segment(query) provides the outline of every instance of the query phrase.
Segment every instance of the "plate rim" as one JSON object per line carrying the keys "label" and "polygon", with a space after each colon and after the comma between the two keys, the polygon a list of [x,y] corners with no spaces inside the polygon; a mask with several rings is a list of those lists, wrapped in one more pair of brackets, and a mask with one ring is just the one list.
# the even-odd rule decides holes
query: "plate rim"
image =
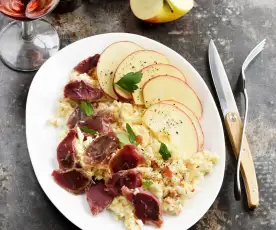
{"label": "plate rim", "polygon": [[[162,46],[167,49],[170,49],[171,52],[187,64],[191,70],[195,73],[201,82],[201,85],[209,92],[212,99],[211,102],[214,105],[215,111],[214,111],[219,119],[219,125],[223,135],[222,138],[223,142],[222,145],[223,151],[220,153],[223,155],[224,161],[219,160],[222,165],[223,169],[223,174],[220,178],[220,180],[218,184],[219,188],[212,196],[212,202],[210,202],[207,209],[199,214],[191,221],[187,228],[188,229],[198,222],[209,210],[215,201],[221,189],[224,179],[225,174],[226,156],[225,135],[221,117],[214,99],[212,94],[204,80],[192,64],[189,62],[181,55],[171,48],[157,41],[147,37],[131,33],[122,33],[106,33],[94,35],[84,38],[74,42],[60,50],[56,53],[44,63],[36,73],[30,85],[26,102],[25,118],[26,134],[26,138],[28,151],[33,169],[38,182],[44,193],[51,202],[63,216],[76,226],[81,228],[79,224],[74,219],[70,219],[65,212],[63,212],[61,207],[52,200],[47,191],[39,175],[37,167],[36,167],[30,150],[31,142],[29,133],[28,122],[27,123],[28,118],[30,103],[30,98],[34,87],[38,78],[37,76],[42,72],[49,62],[56,56],[63,52],[74,44],[83,42],[90,39],[97,37],[120,36],[130,36],[136,37],[139,39],[147,40],[150,42],[156,43],[160,46]],[[125,37],[122,41],[126,41]]]}

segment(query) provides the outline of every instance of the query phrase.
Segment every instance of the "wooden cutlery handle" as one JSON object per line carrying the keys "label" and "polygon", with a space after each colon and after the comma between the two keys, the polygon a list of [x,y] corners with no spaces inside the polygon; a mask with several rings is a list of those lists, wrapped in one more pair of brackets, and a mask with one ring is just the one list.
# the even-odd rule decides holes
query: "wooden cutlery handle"
{"label": "wooden cutlery handle", "polygon": [[[249,208],[256,208],[259,204],[259,195],[257,179],[253,161],[246,136],[245,135],[243,145],[243,154],[241,160],[241,170],[243,179],[245,186]],[[225,120],[226,128],[230,138],[231,143],[236,159],[239,153],[243,124],[240,117],[237,113],[230,112],[226,115]]]}

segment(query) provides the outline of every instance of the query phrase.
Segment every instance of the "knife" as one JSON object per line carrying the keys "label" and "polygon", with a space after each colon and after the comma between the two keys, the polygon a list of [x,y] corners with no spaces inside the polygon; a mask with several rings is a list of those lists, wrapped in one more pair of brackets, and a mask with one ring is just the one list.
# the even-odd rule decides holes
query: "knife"
{"label": "knife", "polygon": [[[237,159],[241,142],[242,130],[243,124],[241,120],[240,116],[235,100],[229,81],[227,76],[222,62],[218,52],[213,40],[211,40],[209,46],[209,62],[211,73],[218,97],[223,115],[226,128],[235,156]],[[246,136],[244,136],[243,143],[243,154],[241,160],[241,170],[243,179],[245,186],[248,204],[248,208],[256,208],[259,204],[259,195],[257,179],[253,161],[252,157]]]}

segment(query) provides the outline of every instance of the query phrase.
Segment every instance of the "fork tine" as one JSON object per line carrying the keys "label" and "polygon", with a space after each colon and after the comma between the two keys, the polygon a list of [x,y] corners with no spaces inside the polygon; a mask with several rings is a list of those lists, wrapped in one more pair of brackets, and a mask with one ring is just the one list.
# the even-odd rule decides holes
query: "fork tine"
{"label": "fork tine", "polygon": [[244,62],[245,65],[248,65],[253,59],[254,58],[258,55],[258,53],[262,51],[264,47],[265,43],[265,40],[263,41],[256,46],[250,53],[247,57],[245,61]]}
{"label": "fork tine", "polygon": [[256,46],[248,56],[248,57],[245,61],[244,63],[249,63],[251,62],[253,58],[255,58],[256,55],[263,50],[265,43],[265,41],[262,42]]}
{"label": "fork tine", "polygon": [[245,70],[247,67],[256,56],[263,50],[264,46],[259,46],[261,47],[257,47],[259,48],[253,51],[255,52],[252,52],[250,56],[248,56],[248,57],[245,61],[243,65]]}
{"label": "fork tine", "polygon": [[259,43],[249,54],[245,60],[242,66],[242,69],[245,70],[252,60],[264,49],[264,44],[265,46],[266,39],[265,39]]}

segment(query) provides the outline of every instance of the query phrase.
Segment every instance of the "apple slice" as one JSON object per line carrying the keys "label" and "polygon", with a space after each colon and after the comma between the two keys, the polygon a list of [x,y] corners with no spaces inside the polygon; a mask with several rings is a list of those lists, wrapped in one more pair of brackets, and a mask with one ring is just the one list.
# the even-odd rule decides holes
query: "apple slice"
{"label": "apple slice", "polygon": [[97,75],[99,82],[100,86],[107,95],[114,99],[118,99],[118,98],[114,91],[113,87],[113,83],[115,72],[118,66],[122,61],[125,58],[130,54],[134,52],[139,50],[143,50],[143,48],[132,42],[124,41],[120,41],[122,42],[117,42],[112,44],[105,49],[101,55],[97,65]]}
{"label": "apple slice", "polygon": [[198,149],[201,150],[204,144],[204,135],[199,121],[195,114],[191,111],[188,107],[181,103],[173,100],[164,100],[166,101],[161,101],[161,103],[169,104],[174,106],[185,112],[189,117],[193,123],[197,132],[198,140],[198,145],[199,143]]}
{"label": "apple slice", "polygon": [[181,17],[191,10],[192,9],[194,4],[193,0],[138,0],[130,0],[130,3],[131,9],[135,16],[140,19],[148,22],[155,23],[160,23],[169,22],[177,19]]}
{"label": "apple slice", "polygon": [[190,154],[198,152],[198,140],[197,133],[195,127],[193,123],[187,114],[183,111],[172,105],[163,103],[157,103],[148,108],[145,112],[143,117],[143,121],[150,129],[154,134],[159,141],[164,143],[170,146],[170,144],[177,148],[178,152],[184,154]]}
{"label": "apple slice", "polygon": [[[139,71],[145,67],[154,64],[162,63],[163,64],[168,64],[169,62],[167,58],[163,55],[162,54],[155,51],[149,50],[141,50],[133,53],[126,57],[117,68],[114,79],[114,83],[118,82],[122,77],[130,72],[135,72]],[[114,84],[114,89],[117,95],[122,98],[129,100],[133,99],[132,98],[132,94],[131,93],[126,91],[120,87],[118,85]]]}
{"label": "apple slice", "polygon": [[155,64],[148,66],[141,70],[142,74],[143,74],[141,82],[137,84],[138,88],[138,89],[133,92],[132,94],[135,104],[142,105],[144,105],[143,93],[142,89],[144,85],[146,82],[154,77],[161,75],[167,75],[176,77],[186,82],[186,79],[182,72],[180,70],[173,66],[168,64]]}
{"label": "apple slice", "polygon": [[168,100],[174,100],[183,104],[189,108],[197,117],[199,120],[202,115],[202,108],[201,103],[195,92],[191,88],[188,84],[178,78],[171,76],[158,76],[153,78],[146,83],[143,88],[143,95],[146,108],[152,105],[161,101]]}

